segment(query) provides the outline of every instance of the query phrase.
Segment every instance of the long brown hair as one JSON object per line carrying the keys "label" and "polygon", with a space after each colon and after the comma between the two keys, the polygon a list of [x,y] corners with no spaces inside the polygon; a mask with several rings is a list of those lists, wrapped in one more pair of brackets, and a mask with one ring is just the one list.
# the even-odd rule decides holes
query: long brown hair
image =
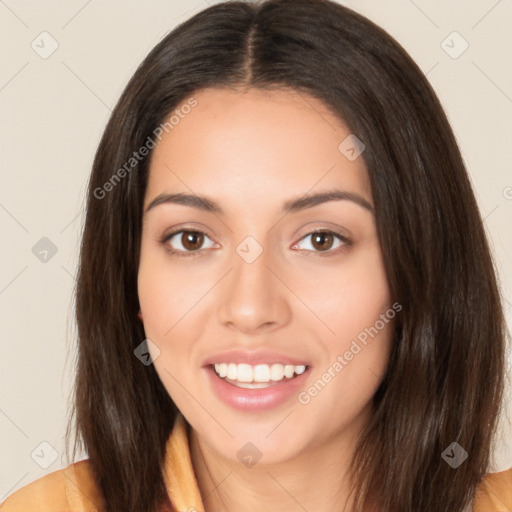
{"label": "long brown hair", "polygon": [[[374,414],[358,444],[351,469],[358,511],[377,503],[380,512],[460,512],[487,471],[502,400],[504,381],[505,325],[493,262],[477,205],[456,141],[437,97],[420,69],[394,39],[372,22],[342,5],[326,0],[271,0],[263,2],[224,2],[205,9],[174,29],[144,59],[127,85],[112,114],[95,155],[89,186],[76,294],[78,338],[77,374],[74,390],[75,440],[73,458],[80,443],[86,450],[109,512],[153,512],[169,504],[162,473],[165,444],[178,412],[152,365],[144,366],[134,355],[134,349],[146,338],[138,317],[137,277],[141,237],[142,207],[151,157],[130,160],[178,104],[205,87],[271,88],[288,87],[318,97],[341,118],[366,146],[363,156],[371,181],[377,228],[391,295],[404,307],[396,324],[396,335],[387,372],[374,398]],[[456,441],[470,456],[455,470],[440,455]]]}

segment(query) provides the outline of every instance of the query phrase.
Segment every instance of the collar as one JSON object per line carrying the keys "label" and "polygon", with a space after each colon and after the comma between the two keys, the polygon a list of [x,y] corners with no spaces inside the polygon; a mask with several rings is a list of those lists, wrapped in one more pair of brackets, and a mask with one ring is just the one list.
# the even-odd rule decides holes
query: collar
{"label": "collar", "polygon": [[[204,512],[204,508],[190,456],[189,437],[189,426],[183,415],[179,413],[166,445],[165,472],[165,482],[172,503],[177,512]],[[510,512],[512,505],[512,467],[506,471],[491,474],[486,477],[477,488],[474,502],[472,508],[472,512]],[[464,511],[471,512],[471,508],[469,507]]]}
{"label": "collar", "polygon": [[172,432],[168,439],[166,446],[165,469],[165,481],[172,504],[177,512],[204,512],[204,509],[195,474],[191,461],[189,443],[189,426],[183,415],[179,413],[176,419]]}

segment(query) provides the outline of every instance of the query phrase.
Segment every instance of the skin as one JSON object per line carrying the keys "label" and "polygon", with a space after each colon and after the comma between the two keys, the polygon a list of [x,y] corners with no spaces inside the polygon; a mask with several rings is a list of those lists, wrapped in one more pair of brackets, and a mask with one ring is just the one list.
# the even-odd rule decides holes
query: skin
{"label": "skin", "polygon": [[[268,92],[258,90],[206,89],[193,93],[198,103],[157,145],[152,156],[144,208],[159,194],[181,192],[207,196],[220,204],[225,214],[217,214],[167,202],[145,212],[138,280],[138,291],[146,336],[161,350],[154,364],[165,388],[192,427],[190,443],[192,460],[206,511],[340,511],[340,503],[352,510],[347,481],[348,466],[362,428],[371,417],[371,401],[386,371],[392,340],[393,321],[389,321],[340,372],[332,372],[336,376],[307,404],[300,403],[295,395],[281,406],[262,412],[243,412],[227,406],[213,393],[202,365],[206,357],[235,348],[253,349],[267,347],[308,361],[311,367],[305,389],[324,375],[364,329],[371,326],[392,306],[373,213],[350,200],[330,201],[286,216],[280,211],[285,200],[335,188],[357,194],[373,205],[369,177],[362,157],[349,161],[337,147],[351,132],[320,100],[285,88]],[[263,248],[263,253],[250,265],[240,257],[235,248],[249,235]],[[236,454],[247,442],[253,443],[263,455],[254,467],[245,467]],[[316,228],[332,229],[351,239],[351,246],[334,237],[315,247],[311,233]],[[162,237],[176,228],[200,230],[206,234],[194,247],[181,233],[162,244]],[[196,246],[196,256],[186,257],[170,253],[166,248],[192,252]]]}

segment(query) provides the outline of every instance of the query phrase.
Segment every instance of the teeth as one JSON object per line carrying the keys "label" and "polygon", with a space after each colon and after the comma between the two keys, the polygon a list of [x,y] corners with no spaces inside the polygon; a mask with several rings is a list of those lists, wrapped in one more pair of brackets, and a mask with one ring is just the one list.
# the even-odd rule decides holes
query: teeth
{"label": "teeth", "polygon": [[223,378],[227,376],[227,372],[228,366],[226,363],[223,363],[215,365],[215,368],[220,377],[221,377]]}
{"label": "teeth", "polygon": [[253,380],[256,382],[269,382],[270,378],[270,373],[269,366],[265,364],[260,364],[262,365],[257,365],[254,367],[253,374]]}
{"label": "teeth", "polygon": [[[261,364],[253,366],[248,364],[222,363],[216,363],[214,366],[216,373],[222,378],[241,383],[266,383],[282,381],[285,378],[290,379],[297,375],[303,374],[306,369],[306,365],[289,365],[275,364],[269,365],[265,364]],[[250,388],[258,386],[240,386]]]}
{"label": "teeth", "polygon": [[236,364],[235,364],[229,363],[231,364],[228,364],[227,374],[227,378],[233,380],[235,380],[237,375],[237,371]]}
{"label": "teeth", "polygon": [[307,368],[303,365],[299,366],[296,366],[295,368],[295,372],[299,375],[303,373],[306,369]]}
{"label": "teeth", "polygon": [[251,366],[247,364],[239,364],[236,368],[237,375],[235,380],[237,380],[240,382],[246,382],[248,383],[253,381],[253,370]]}
{"label": "teeth", "polygon": [[270,369],[270,376],[271,380],[275,381],[279,381],[283,379],[284,377],[284,369],[283,365],[279,364],[273,364]]}
{"label": "teeth", "polygon": [[[291,378],[296,370],[294,369],[297,368],[292,365],[285,365],[284,368],[284,374],[287,378]],[[303,372],[297,372],[299,374]]]}

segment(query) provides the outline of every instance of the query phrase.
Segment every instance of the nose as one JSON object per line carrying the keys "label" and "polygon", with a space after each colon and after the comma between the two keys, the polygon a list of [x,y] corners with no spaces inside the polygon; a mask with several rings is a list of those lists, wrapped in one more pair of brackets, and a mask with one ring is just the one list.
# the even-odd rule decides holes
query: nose
{"label": "nose", "polygon": [[291,315],[289,300],[291,293],[284,283],[284,275],[271,263],[270,251],[264,250],[255,260],[249,263],[235,253],[232,259],[233,267],[224,281],[219,287],[219,305],[217,313],[219,322],[229,328],[248,334],[255,334],[283,327],[290,321]]}

